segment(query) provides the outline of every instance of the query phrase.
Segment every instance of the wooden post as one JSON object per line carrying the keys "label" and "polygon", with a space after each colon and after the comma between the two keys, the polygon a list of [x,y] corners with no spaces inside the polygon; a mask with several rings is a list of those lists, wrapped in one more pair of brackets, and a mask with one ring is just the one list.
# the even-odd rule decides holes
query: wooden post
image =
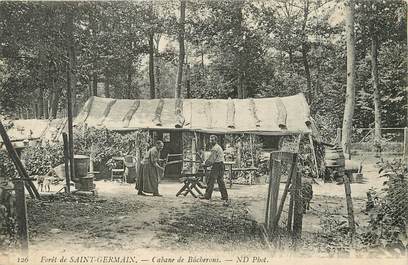
{"label": "wooden post", "polygon": [[318,178],[320,174],[319,175],[319,171],[317,161],[316,153],[314,148],[313,139],[311,134],[309,134],[309,140],[311,148],[312,155],[313,157],[315,168],[317,176],[317,178]]}
{"label": "wooden post", "polygon": [[62,133],[63,138],[64,156],[65,173],[66,187],[66,192],[69,193],[70,193],[70,177],[69,160],[70,162],[69,156],[69,152],[68,137],[66,133]]}
{"label": "wooden post", "polygon": [[25,199],[24,180],[20,179],[16,179],[15,183],[14,181],[16,200],[16,217],[18,226],[17,231],[21,246],[21,249],[24,255],[28,255],[28,231],[27,210],[26,201]]}
{"label": "wooden post", "polygon": [[[287,231],[290,233],[294,232],[293,231],[292,222],[293,224],[293,215],[294,205],[294,201],[293,197],[294,197],[293,191],[291,191],[289,205],[288,214],[287,227]],[[293,184],[292,184],[289,189],[291,189],[293,188]],[[292,179],[294,179],[293,177]]]}
{"label": "wooden post", "polygon": [[40,198],[40,196],[36,188],[32,182],[29,178],[29,176],[26,170],[17,154],[17,153],[12,144],[3,125],[1,121],[0,122],[0,134],[3,140],[3,142],[11,159],[13,162],[19,174],[20,178],[27,180],[24,184],[27,189],[29,192],[32,198]]}
{"label": "wooden post", "polygon": [[277,215],[278,200],[279,192],[279,188],[281,176],[280,177],[281,169],[281,161],[279,160],[274,159],[272,153],[270,159],[271,167],[271,171],[269,184],[270,188],[269,190],[271,194],[268,212],[269,212],[269,219],[267,229],[271,232],[275,230],[274,223],[274,221]]}
{"label": "wooden post", "polygon": [[[296,176],[297,168],[297,154],[293,154],[292,163],[289,175],[283,192],[280,202],[276,217],[275,218],[273,222],[274,230],[271,232],[274,232],[278,225],[278,224],[286,199],[292,179]],[[294,213],[289,210],[290,215],[291,213],[290,219],[293,219],[292,218],[292,214]],[[289,208],[293,208],[293,200],[292,202],[292,207]],[[288,218],[288,223],[289,221],[289,216]]]}
{"label": "wooden post", "polygon": [[301,175],[296,172],[296,174],[294,180],[293,192],[294,196],[294,209],[293,228],[293,232],[292,237],[296,247],[296,244],[297,240],[301,238],[302,229],[303,211],[303,203],[301,193],[301,185],[302,187],[301,179]]}
{"label": "wooden post", "polygon": [[351,195],[351,188],[348,176],[345,175],[343,178],[344,182],[346,198],[347,208],[348,214],[348,218],[349,226],[352,236],[355,232],[355,225],[353,209],[353,205]]}
{"label": "wooden post", "polygon": [[192,168],[192,172],[193,174],[197,172],[197,166],[195,162],[196,162],[197,154],[196,156],[197,150],[196,141],[195,134],[192,138],[191,147],[192,158],[192,162],[190,162]]}
{"label": "wooden post", "polygon": [[254,151],[254,145],[253,147],[254,143],[253,136],[252,134],[249,134],[250,143],[251,157],[251,166],[253,167],[255,166]]}
{"label": "wooden post", "polygon": [[[91,149],[89,159],[90,159],[89,162],[89,172],[94,172],[93,154],[94,150],[94,144],[91,144]],[[128,153],[129,155],[130,153],[130,149]],[[133,146],[132,148],[134,148]]]}
{"label": "wooden post", "polygon": [[[73,90],[72,86],[74,85],[71,81],[73,68],[71,59],[67,68],[67,98],[68,130],[68,140],[69,164],[69,169],[70,173],[69,175],[71,179],[75,179],[74,165],[73,138],[73,119],[72,98],[72,90]],[[70,50],[72,49],[69,49],[69,53],[71,53]]]}
{"label": "wooden post", "polygon": [[405,127],[404,130],[404,155],[403,155],[406,166],[407,168],[408,166],[408,127]]}
{"label": "wooden post", "polygon": [[242,149],[242,142],[240,137],[237,144],[237,155],[236,162],[238,167],[241,167],[241,163]]}

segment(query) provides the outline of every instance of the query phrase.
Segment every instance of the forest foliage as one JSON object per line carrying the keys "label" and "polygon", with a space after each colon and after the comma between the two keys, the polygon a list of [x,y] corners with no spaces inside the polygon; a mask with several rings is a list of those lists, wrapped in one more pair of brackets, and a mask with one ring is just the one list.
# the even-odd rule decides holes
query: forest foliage
{"label": "forest foliage", "polygon": [[[179,60],[178,49],[180,1],[160,0],[162,1],[96,2],[0,2],[0,108],[3,112],[26,117],[48,118],[58,116],[65,107],[67,80],[67,43],[73,41],[75,53],[75,73],[77,81],[75,92],[76,110],[90,95],[123,98],[174,97]],[[288,1],[236,0],[220,1],[186,1],[185,34],[185,53],[182,97],[217,98],[271,97],[292,95],[301,92],[305,94],[315,116],[328,131],[340,126],[344,109],[346,78],[346,51],[344,25],[344,2],[331,0],[292,0]],[[378,42],[378,65],[382,123],[384,127],[406,127],[407,100],[405,91],[407,62],[406,5],[404,1],[357,0],[355,12],[356,50],[356,107],[354,119],[354,127],[374,127],[373,87],[371,80],[371,39],[374,33]],[[73,29],[72,35],[69,30],[70,22]],[[149,65],[154,67],[153,72],[149,71]]]}

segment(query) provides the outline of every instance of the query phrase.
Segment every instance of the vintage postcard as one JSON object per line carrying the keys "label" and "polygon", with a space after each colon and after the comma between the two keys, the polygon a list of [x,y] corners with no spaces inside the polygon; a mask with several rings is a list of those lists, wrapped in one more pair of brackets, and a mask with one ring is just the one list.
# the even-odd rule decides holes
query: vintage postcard
{"label": "vintage postcard", "polygon": [[188,264],[408,264],[408,114],[407,67],[407,2],[402,0],[142,0],[138,1],[0,1],[0,265]]}

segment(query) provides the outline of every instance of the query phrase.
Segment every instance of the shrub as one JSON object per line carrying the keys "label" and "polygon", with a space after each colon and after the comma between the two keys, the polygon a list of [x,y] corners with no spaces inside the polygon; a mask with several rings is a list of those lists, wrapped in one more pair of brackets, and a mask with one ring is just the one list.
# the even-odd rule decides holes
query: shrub
{"label": "shrub", "polygon": [[372,195],[376,198],[375,204],[369,203],[369,216],[370,218],[368,227],[362,236],[362,241],[369,246],[378,246],[386,248],[397,249],[402,250],[408,246],[407,232],[408,228],[408,172],[405,164],[398,159],[393,161],[380,164],[380,176],[386,178],[381,191],[377,192],[370,191]]}
{"label": "shrub", "polygon": [[51,168],[55,167],[64,162],[63,146],[60,144],[54,144],[46,143],[44,144],[39,144],[25,148],[22,155],[22,158],[24,161],[27,172],[30,175],[43,175],[47,174],[50,169]]}
{"label": "shrub", "polygon": [[122,134],[117,132],[107,130],[106,128],[102,129],[97,128],[77,127],[74,133],[74,154],[90,155],[93,162],[95,163],[102,175],[109,173],[106,167],[111,167],[113,166],[111,158],[114,156],[122,156],[126,154],[138,157],[138,156],[142,157],[152,142],[148,132],[140,130]]}
{"label": "shrub", "polygon": [[9,179],[13,177],[17,174],[17,172],[14,165],[7,152],[8,151],[2,150],[0,150],[0,178]]}

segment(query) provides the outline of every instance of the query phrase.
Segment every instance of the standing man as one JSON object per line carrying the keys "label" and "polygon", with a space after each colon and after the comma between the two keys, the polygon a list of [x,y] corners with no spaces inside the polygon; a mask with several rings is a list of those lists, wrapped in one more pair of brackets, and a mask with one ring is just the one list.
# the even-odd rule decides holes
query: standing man
{"label": "standing man", "polygon": [[210,176],[208,181],[206,190],[205,195],[200,197],[200,199],[204,199],[208,200],[211,199],[214,187],[215,180],[217,180],[218,185],[221,195],[221,199],[228,202],[228,195],[224,181],[223,177],[224,177],[225,166],[224,163],[224,152],[222,148],[218,143],[218,137],[215,135],[210,135],[210,143],[212,147],[210,156],[205,162],[205,166],[211,166]]}

